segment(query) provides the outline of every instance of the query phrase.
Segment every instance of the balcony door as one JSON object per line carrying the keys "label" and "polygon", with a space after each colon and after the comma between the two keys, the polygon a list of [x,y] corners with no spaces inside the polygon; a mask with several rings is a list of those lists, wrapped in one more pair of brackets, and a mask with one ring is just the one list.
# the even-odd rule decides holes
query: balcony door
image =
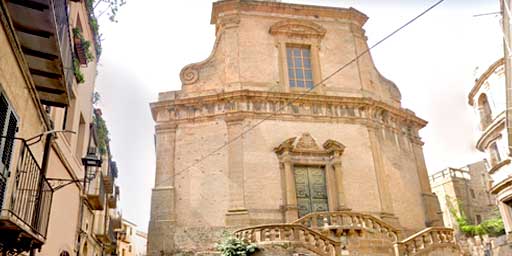
{"label": "balcony door", "polygon": [[295,166],[294,171],[298,210],[299,214],[299,218],[312,212],[329,211],[325,172],[324,168],[313,166]]}

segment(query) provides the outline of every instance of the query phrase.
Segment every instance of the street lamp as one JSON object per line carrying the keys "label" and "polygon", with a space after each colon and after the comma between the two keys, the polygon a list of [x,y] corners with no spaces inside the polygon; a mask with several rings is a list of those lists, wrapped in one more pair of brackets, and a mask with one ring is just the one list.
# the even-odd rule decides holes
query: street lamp
{"label": "street lamp", "polygon": [[88,172],[90,166],[91,167],[101,167],[102,161],[102,159],[97,157],[97,155],[91,152],[88,152],[86,156],[81,159],[84,166],[84,181],[83,179],[84,190],[85,192],[87,182],[93,179],[96,175],[94,171],[91,176]]}

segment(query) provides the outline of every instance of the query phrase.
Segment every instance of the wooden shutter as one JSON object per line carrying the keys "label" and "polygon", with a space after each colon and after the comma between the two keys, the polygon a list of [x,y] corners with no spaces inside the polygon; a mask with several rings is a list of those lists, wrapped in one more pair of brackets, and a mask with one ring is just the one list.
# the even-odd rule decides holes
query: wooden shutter
{"label": "wooden shutter", "polygon": [[10,173],[8,168],[11,166],[13,146],[14,146],[14,138],[17,132],[18,120],[12,108],[9,104],[5,96],[0,92],[0,135],[2,136],[0,140],[0,203],[0,207],[3,203],[7,182]]}

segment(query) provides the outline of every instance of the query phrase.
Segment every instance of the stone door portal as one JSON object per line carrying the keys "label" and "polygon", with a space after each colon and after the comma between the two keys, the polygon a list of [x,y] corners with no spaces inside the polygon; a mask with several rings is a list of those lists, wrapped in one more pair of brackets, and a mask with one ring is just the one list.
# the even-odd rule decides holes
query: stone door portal
{"label": "stone door portal", "polygon": [[328,211],[328,200],[326,184],[325,173],[323,167],[299,166],[295,166],[295,181],[299,218],[311,212],[317,212]]}

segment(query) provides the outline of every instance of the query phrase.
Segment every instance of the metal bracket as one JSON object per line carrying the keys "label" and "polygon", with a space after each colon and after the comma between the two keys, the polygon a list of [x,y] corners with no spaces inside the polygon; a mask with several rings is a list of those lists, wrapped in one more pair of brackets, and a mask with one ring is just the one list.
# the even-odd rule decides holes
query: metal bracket
{"label": "metal bracket", "polygon": [[53,190],[54,191],[55,191],[74,183],[78,183],[78,184],[83,182],[83,180],[79,179],[71,179],[53,178],[47,178],[47,180],[50,184]]}

